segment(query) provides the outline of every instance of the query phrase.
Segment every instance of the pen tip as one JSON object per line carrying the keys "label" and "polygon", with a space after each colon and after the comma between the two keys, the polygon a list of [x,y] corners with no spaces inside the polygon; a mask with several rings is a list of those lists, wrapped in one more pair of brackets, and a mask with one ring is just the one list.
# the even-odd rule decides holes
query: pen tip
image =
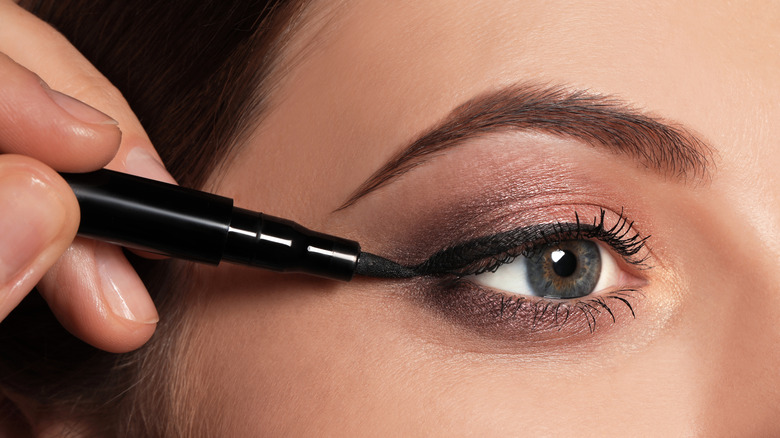
{"label": "pen tip", "polygon": [[363,276],[382,278],[410,278],[419,275],[412,269],[401,265],[388,259],[366,252],[361,252],[358,258],[355,274]]}

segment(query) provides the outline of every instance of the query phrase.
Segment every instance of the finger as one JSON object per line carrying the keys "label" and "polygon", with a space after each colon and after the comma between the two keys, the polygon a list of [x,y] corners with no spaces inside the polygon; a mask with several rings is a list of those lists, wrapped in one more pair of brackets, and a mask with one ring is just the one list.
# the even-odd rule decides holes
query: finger
{"label": "finger", "polygon": [[0,141],[0,152],[20,154],[31,156],[60,171],[81,172],[101,168],[113,158],[119,146],[121,135],[115,121],[101,112],[68,96],[52,90],[41,82],[40,78],[5,55],[0,53]]}
{"label": "finger", "polygon": [[72,241],[78,228],[79,210],[75,197],[69,187],[56,172],[32,158],[15,155],[0,155],[0,231],[0,308],[0,319],[4,319],[55,262]]}
{"label": "finger", "polygon": [[[12,54],[29,67],[39,72],[58,88],[102,108],[108,113],[114,115],[122,128],[123,135],[119,149],[114,150],[114,158],[107,164],[108,168],[175,184],[175,180],[169,174],[162,163],[139,122],[117,89],[105,78],[60,34],[48,25],[15,5],[4,5],[0,1],[0,51],[4,50]],[[163,258],[163,256],[141,251],[133,251],[147,258]],[[8,39],[10,34],[19,35],[27,31],[22,44],[18,44],[19,38]]]}
{"label": "finger", "polygon": [[[126,351],[144,343],[154,330],[156,315],[145,288],[131,267],[118,250],[102,243],[79,240],[60,259],[55,267],[40,281],[39,290],[49,303],[56,316],[76,335],[98,347],[111,351]],[[174,181],[166,172],[140,124],[119,92],[74,48],[58,32],[14,4],[0,1],[0,49],[20,64],[37,73],[53,88],[89,104],[117,120],[123,134],[118,152],[108,167],[121,171],[169,182]],[[116,303],[125,303],[131,313],[118,312]]]}
{"label": "finger", "polygon": [[118,247],[87,239],[77,238],[66,253],[42,279],[39,289],[63,326],[76,336],[95,347],[112,352],[125,352],[137,348],[147,341],[154,331],[158,320],[156,309],[144,286]]}
{"label": "finger", "polygon": [[48,83],[50,87],[84,102],[117,120],[122,131],[122,140],[118,151],[108,167],[116,170],[173,183],[175,182],[165,169],[141,125],[119,91],[104,77],[60,34],[48,25],[14,3],[0,2],[0,50],[28,69],[35,72]]}

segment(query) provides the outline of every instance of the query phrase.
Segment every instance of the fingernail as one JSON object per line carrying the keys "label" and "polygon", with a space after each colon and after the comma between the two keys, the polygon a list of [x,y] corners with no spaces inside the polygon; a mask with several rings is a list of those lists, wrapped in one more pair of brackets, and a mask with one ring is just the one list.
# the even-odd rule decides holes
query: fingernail
{"label": "fingernail", "polygon": [[175,184],[175,180],[167,171],[161,162],[154,157],[146,150],[140,147],[136,147],[129,152],[125,159],[125,167],[128,172],[135,175]]}
{"label": "fingernail", "polygon": [[25,172],[10,172],[0,180],[0,253],[0,284],[7,284],[17,281],[36,259],[62,228],[65,218],[65,208],[59,197],[51,192],[47,183]]}
{"label": "fingernail", "polygon": [[119,317],[132,321],[147,324],[153,324],[159,321],[158,313],[142,282],[124,256],[118,247],[105,244],[99,244],[95,251],[104,299],[113,313]]}
{"label": "fingernail", "polygon": [[118,122],[104,113],[85,103],[77,99],[52,89],[45,83],[41,82],[42,87],[54,102],[75,118],[83,122],[93,124],[118,125]]}

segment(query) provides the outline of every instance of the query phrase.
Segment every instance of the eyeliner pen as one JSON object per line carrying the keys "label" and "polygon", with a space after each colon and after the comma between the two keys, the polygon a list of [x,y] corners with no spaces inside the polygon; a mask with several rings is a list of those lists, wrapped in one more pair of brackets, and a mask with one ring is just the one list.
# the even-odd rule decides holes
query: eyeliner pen
{"label": "eyeliner pen", "polygon": [[278,271],[303,273],[344,281],[350,281],[356,273],[361,275],[398,278],[415,276],[413,271],[386,259],[366,252],[361,252],[360,245],[354,241],[310,230],[294,222],[233,206],[232,199],[200,191],[109,170],[104,169],[93,172],[61,174],[74,191],[81,209],[81,220],[78,232],[81,236],[178,258],[215,265],[223,261]]}

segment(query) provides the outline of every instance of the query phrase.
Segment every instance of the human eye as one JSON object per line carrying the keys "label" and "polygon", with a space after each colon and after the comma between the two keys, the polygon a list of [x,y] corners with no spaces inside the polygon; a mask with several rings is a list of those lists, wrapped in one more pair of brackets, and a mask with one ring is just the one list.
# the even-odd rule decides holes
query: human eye
{"label": "human eye", "polygon": [[612,255],[601,245],[591,240],[574,239],[541,244],[528,250],[521,255],[501,263],[497,263],[494,268],[485,272],[466,277],[477,284],[508,293],[552,299],[566,299],[579,298],[593,293],[615,288],[619,286],[620,271]]}
{"label": "human eye", "polygon": [[[647,281],[637,276],[637,271],[649,269],[646,245],[649,236],[643,237],[634,230],[634,225],[622,212],[610,216],[603,208],[589,221],[583,221],[580,214],[574,212],[572,221],[535,224],[471,240],[440,251],[415,268],[419,272],[438,276],[444,280],[441,287],[451,291],[451,296],[468,296],[471,303],[478,303],[483,324],[492,324],[486,316],[493,317],[495,325],[508,321],[526,328],[540,330],[553,328],[559,331],[565,326],[579,330],[578,324],[583,324],[591,334],[595,329],[598,315],[605,314],[614,324],[617,312],[613,311],[613,305],[622,306],[635,317],[632,301],[642,296],[641,288]],[[446,294],[439,294],[440,299],[446,300]],[[486,312],[484,308],[493,306],[493,310]]]}

